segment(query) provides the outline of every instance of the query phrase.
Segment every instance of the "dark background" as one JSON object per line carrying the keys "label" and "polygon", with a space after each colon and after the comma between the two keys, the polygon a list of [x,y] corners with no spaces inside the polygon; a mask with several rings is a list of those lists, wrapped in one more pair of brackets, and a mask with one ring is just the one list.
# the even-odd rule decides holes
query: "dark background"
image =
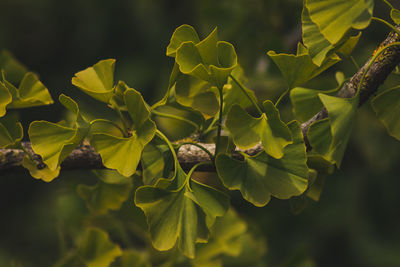
{"label": "dark background", "polygon": [[[6,48],[30,69],[39,74],[43,82],[49,89],[54,99],[61,93],[84,98],[70,83],[74,73],[94,64],[101,59],[116,58],[116,77],[141,92],[150,104],[161,98],[166,89],[173,61],[164,54],[174,28],[182,24],[191,24],[204,37],[217,25],[221,39],[231,42],[235,46],[240,62],[249,78],[248,87],[254,89],[259,97],[276,99],[285,89],[286,85],[276,68],[266,55],[267,50],[279,52],[293,52],[300,37],[301,0],[204,0],[178,1],[144,0],[127,1],[88,0],[84,1],[20,0],[0,0],[0,49]],[[312,203],[299,215],[292,215],[288,201],[274,200],[264,208],[257,208],[246,203],[234,193],[232,202],[240,214],[266,238],[268,247],[264,262],[270,266],[400,266],[400,208],[399,179],[400,143],[387,134],[367,103],[360,111],[342,168],[327,178],[320,202]],[[0,266],[38,266],[50,266],[59,256],[57,225],[79,219],[85,207],[75,193],[76,182],[90,180],[90,174],[84,171],[66,172],[50,184],[30,178],[25,170],[0,173]],[[363,63],[389,32],[386,28],[375,23],[365,31],[354,55],[357,61]],[[26,126],[31,120],[44,119],[57,122],[62,116],[62,110],[57,102],[54,106],[28,109],[21,112],[21,119]],[[327,89],[335,86],[334,71],[341,70],[349,77],[356,71],[349,60],[345,60],[329,72],[309,85],[316,89]],[[289,101],[286,97],[283,102],[283,118],[288,121],[292,115]],[[388,18],[388,9],[378,1],[375,16]],[[398,85],[398,79],[391,77],[385,86]]]}

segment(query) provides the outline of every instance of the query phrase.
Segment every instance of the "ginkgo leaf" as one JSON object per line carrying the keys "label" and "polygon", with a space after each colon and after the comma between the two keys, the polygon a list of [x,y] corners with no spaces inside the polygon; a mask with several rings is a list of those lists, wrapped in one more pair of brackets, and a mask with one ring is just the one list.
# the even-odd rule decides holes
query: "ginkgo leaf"
{"label": "ginkgo leaf", "polygon": [[75,75],[72,79],[72,84],[79,88],[84,92],[94,98],[98,100],[103,102],[108,103],[113,94],[114,86],[114,75],[115,59],[108,59],[106,60],[102,60],[90,67],[75,74]]}
{"label": "ginkgo leaf", "polygon": [[264,206],[270,201],[271,195],[280,199],[287,199],[293,196],[301,195],[307,188],[309,171],[306,162],[306,151],[300,127],[297,122],[293,122],[288,125],[293,135],[293,143],[284,148],[284,154],[282,158],[276,159],[262,152],[255,156],[249,156],[244,154],[244,161],[240,161],[232,158],[226,154],[221,154],[216,157],[216,166],[218,174],[224,185],[231,190],[240,190],[243,198],[257,206]]}
{"label": "ginkgo leaf", "polygon": [[59,176],[60,169],[61,169],[59,165],[55,170],[51,170],[48,166],[44,166],[44,168],[38,168],[37,164],[31,159],[27,156],[25,156],[22,162],[22,166],[28,170],[33,178],[42,180],[46,182],[50,182],[54,180],[55,178]]}
{"label": "ginkgo leaf", "polygon": [[392,9],[390,15],[392,19],[396,24],[400,25],[400,10],[396,9]]}
{"label": "ginkgo leaf", "polygon": [[218,41],[217,31],[216,27],[205,39],[197,43],[193,42],[194,41],[183,42],[176,51],[176,62],[179,66],[180,71],[185,74],[191,75],[208,82],[217,87],[220,88],[225,84],[227,78],[237,64],[237,56],[234,47],[229,43],[222,41]]}
{"label": "ginkgo leaf", "polygon": [[263,105],[266,112],[262,114],[260,118],[255,118],[248,114],[243,108],[238,105],[233,105],[228,113],[226,121],[226,127],[232,135],[235,145],[242,149],[247,149],[252,147],[261,141],[266,152],[270,155],[276,158],[281,158],[283,155],[283,148],[292,142],[292,137],[289,129],[280,119],[279,112],[270,100],[266,100]]}
{"label": "ginkgo leaf", "polygon": [[89,124],[80,116],[78,105],[69,97],[62,94],[59,98],[61,104],[74,114],[74,125],[70,127],[65,126],[60,123],[55,123],[44,121],[35,121],[31,123],[28,132],[34,152],[42,156],[43,162],[48,166],[50,170],[55,171],[61,163],[84,138],[87,134],[89,130]]}
{"label": "ginkgo leaf", "polygon": [[330,43],[334,44],[338,43],[345,34],[352,28],[360,30],[365,28],[369,25],[373,12],[374,0],[306,0],[305,5],[309,12],[309,16],[314,23],[318,25],[319,30]]}
{"label": "ginkgo leaf", "polygon": [[78,243],[77,253],[85,263],[87,267],[108,267],[118,256],[122,255],[122,251],[118,245],[112,243],[107,233],[97,228],[88,228],[83,234],[81,238]]}
{"label": "ginkgo leaf", "polygon": [[312,58],[309,54],[308,49],[304,47],[300,42],[298,45],[297,55],[289,54],[277,54],[273,51],[269,51],[268,54],[280,70],[286,81],[289,87],[292,88],[301,85],[315,77],[327,69],[341,60],[336,54],[332,54],[323,61],[320,66],[319,66],[314,63]]}
{"label": "ginkgo leaf", "polygon": [[146,256],[146,254],[140,253],[141,252],[134,250],[130,249],[128,250],[124,250],[122,256],[118,258],[118,263],[120,263],[115,266],[117,267],[151,267],[150,261]]}
{"label": "ginkgo leaf", "polygon": [[0,117],[4,116],[6,113],[6,108],[9,103],[11,103],[12,99],[12,96],[8,90],[2,82],[0,82]]}
{"label": "ginkgo leaf", "polygon": [[218,112],[219,104],[217,97],[218,91],[217,87],[212,87],[206,82],[193,76],[183,75],[177,79],[175,86],[176,101],[183,106],[187,106],[199,111],[205,115],[209,117],[214,116]]}
{"label": "ginkgo leaf", "polygon": [[189,25],[182,25],[175,29],[175,30],[171,38],[169,45],[168,44],[166,55],[168,56],[175,57],[176,53],[176,51],[180,46],[182,43],[187,42],[192,42],[196,44],[200,42],[200,40],[197,34],[197,33],[193,27]]}
{"label": "ginkgo leaf", "polygon": [[52,104],[54,103],[48,90],[40,81],[36,75],[30,72],[26,73],[23,78],[19,85],[18,89],[6,79],[4,71],[2,77],[4,87],[6,87],[12,96],[12,103],[8,104],[7,108],[23,108],[39,106]]}
{"label": "ginkgo leaf", "polygon": [[7,114],[7,116],[0,118],[0,148],[5,148],[12,147],[19,143],[22,140],[23,136],[23,129],[21,123],[17,122],[15,117],[13,116],[8,116]]}
{"label": "ginkgo leaf", "polygon": [[130,194],[133,187],[132,180],[123,176],[119,174],[115,171],[107,170],[93,170],[93,172],[99,179],[98,183],[93,186],[84,185],[82,184],[78,185],[77,190],[79,196],[83,198],[86,202],[87,207],[92,213],[97,214],[102,214],[107,213],[108,210],[119,210],[123,202],[127,200]]}
{"label": "ginkgo leaf", "polygon": [[301,17],[302,23],[302,36],[303,44],[307,47],[314,64],[320,66],[325,59],[327,55],[335,46],[327,40],[321,33],[317,25],[310,18],[309,13],[307,7],[303,3],[303,8]]}
{"label": "ginkgo leaf", "polygon": [[353,36],[351,36],[341,45],[340,45],[336,51],[338,53],[346,57],[349,57],[356,46],[362,34],[361,30],[357,35]]}
{"label": "ginkgo leaf", "polygon": [[121,174],[125,176],[131,176],[136,170],[140,160],[141,154],[145,145],[151,141],[155,134],[155,123],[149,118],[150,113],[140,93],[133,89],[129,88],[124,94],[125,104],[133,124],[131,128],[132,130],[129,137],[125,137],[113,136],[109,134],[94,134],[90,142],[98,153],[101,154],[103,165],[111,169],[116,169]]}
{"label": "ginkgo leaf", "polygon": [[13,84],[19,84],[23,78],[26,73],[28,72],[27,68],[16,59],[10,52],[6,50],[2,50],[0,53],[0,70],[3,70],[9,82]]}
{"label": "ginkgo leaf", "polygon": [[301,120],[301,121],[305,121],[309,119],[313,116],[320,111],[323,106],[322,102],[321,102],[319,97],[319,93],[323,93],[329,95],[333,95],[340,89],[340,85],[338,87],[331,90],[324,90],[326,91],[305,88],[299,87],[293,88],[290,92],[290,97],[293,107],[293,111],[297,118]]}
{"label": "ginkgo leaf", "polygon": [[212,188],[194,181],[189,181],[189,177],[184,172],[178,164],[176,164],[175,176],[173,178],[172,190],[149,186],[143,186],[138,188],[135,195],[135,204],[145,212],[150,232],[154,247],[159,250],[168,250],[174,247],[176,243],[178,247],[184,255],[190,258],[194,258],[195,254],[195,246],[196,242],[207,240],[208,226],[214,222],[216,217],[224,214],[228,207],[228,197],[224,194]]}
{"label": "ginkgo leaf", "polygon": [[399,118],[400,112],[400,88],[397,87],[392,89],[386,90],[374,98],[371,103],[373,108],[379,119],[383,124],[386,128],[389,134],[399,140],[400,140],[400,123]]}
{"label": "ginkgo leaf", "polygon": [[358,96],[351,98],[343,98],[319,94],[319,97],[328,112],[328,120],[324,120],[318,121],[310,125],[308,135],[311,146],[327,160],[336,164],[339,168],[349,139],[351,134],[358,105],[359,100]]}

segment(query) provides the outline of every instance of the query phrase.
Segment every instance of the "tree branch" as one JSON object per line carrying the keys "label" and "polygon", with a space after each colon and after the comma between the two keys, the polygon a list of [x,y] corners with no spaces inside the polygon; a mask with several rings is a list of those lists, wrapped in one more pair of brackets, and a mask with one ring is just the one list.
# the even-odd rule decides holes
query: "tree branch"
{"label": "tree branch", "polygon": [[[360,98],[360,105],[366,102],[377,90],[380,85],[385,81],[388,76],[400,62],[400,47],[391,47],[372,64],[361,87]],[[72,152],[61,164],[61,169],[95,169],[104,168],[100,155],[96,153],[92,147],[87,145],[81,145]],[[205,152],[197,147],[192,145],[183,145],[180,149],[178,155],[178,159],[183,169],[188,170],[197,163],[211,160]],[[0,149],[0,171],[14,168],[20,166],[25,155],[24,151],[17,149]],[[337,94],[338,97],[348,98],[352,97],[356,94],[356,90],[365,69],[372,57],[372,56],[357,73],[341,88]],[[326,109],[322,109],[309,120],[301,125],[301,127],[307,148],[310,150],[311,146],[308,140],[307,135],[309,127],[313,122],[326,118],[328,115]],[[380,45],[380,47],[396,42],[400,41],[400,36],[392,31],[385,40]],[[244,152],[250,155],[255,155],[263,149],[260,144]],[[215,171],[215,167],[211,165],[205,165],[198,168],[199,171]],[[39,155],[34,155],[37,162],[37,166],[44,166]],[[211,151],[215,150],[214,144],[201,144]],[[24,142],[23,145],[26,149],[33,153],[29,142]],[[234,153],[234,157],[238,159],[242,157],[239,153]]]}

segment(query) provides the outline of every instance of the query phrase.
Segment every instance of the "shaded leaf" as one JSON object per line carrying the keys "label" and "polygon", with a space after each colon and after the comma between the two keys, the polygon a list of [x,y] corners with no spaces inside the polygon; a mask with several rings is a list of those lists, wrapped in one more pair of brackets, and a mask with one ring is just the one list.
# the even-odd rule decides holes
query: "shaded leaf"
{"label": "shaded leaf", "polygon": [[18,143],[22,140],[23,136],[23,129],[21,123],[17,122],[15,117],[11,116],[8,116],[7,114],[7,116],[0,118],[0,148],[6,148],[15,146]]}
{"label": "shaded leaf", "polygon": [[103,102],[108,103],[113,94],[114,84],[114,75],[115,59],[108,59],[106,60],[102,60],[90,67],[75,74],[75,75],[72,79],[72,84],[80,89],[87,94],[96,99]]}
{"label": "shaded leaf", "polygon": [[340,167],[343,155],[350,137],[358,105],[358,96],[353,98],[342,98],[320,94],[319,95],[320,99],[324,105],[328,112],[328,120],[323,120],[312,124],[309,129],[308,135],[311,146],[327,160],[335,164]]}
{"label": "shaded leaf", "polygon": [[86,204],[90,211],[95,214],[103,214],[111,210],[119,210],[123,202],[127,200],[131,191],[133,187],[132,180],[121,175],[114,171],[106,170],[93,170],[93,172],[99,179],[98,183],[94,186],[82,185],[83,184],[78,185],[77,190],[79,196],[83,198],[86,202]]}
{"label": "shaded leaf", "polygon": [[124,96],[125,104],[131,119],[133,123],[131,127],[132,130],[129,137],[125,137],[113,136],[109,134],[94,134],[90,142],[95,149],[101,156],[103,164],[108,168],[117,170],[121,174],[125,176],[131,176],[137,169],[144,146],[154,137],[156,129],[154,123],[150,118],[150,113],[140,93],[131,88],[125,91]]}
{"label": "shaded leaf", "polygon": [[122,267],[151,267],[151,265],[148,259],[141,253],[137,251],[131,249],[129,250],[124,250],[122,256],[118,259],[118,263],[120,263],[115,266]]}
{"label": "shaded leaf", "polygon": [[390,15],[393,21],[398,25],[400,25],[400,10],[396,9],[392,9]]}
{"label": "shaded leaf", "polygon": [[349,37],[343,44],[339,46],[339,48],[335,51],[337,52],[344,56],[349,57],[353,51],[357,44],[361,36],[362,32],[359,32],[357,35]]}
{"label": "shaded leaf", "polygon": [[16,59],[13,56],[10,52],[6,50],[2,50],[0,53],[0,69],[4,71],[5,75],[10,83],[15,84],[19,84],[23,78],[26,73],[28,72],[27,68],[23,65]]}
{"label": "shaded leaf", "polygon": [[281,158],[283,155],[283,148],[292,142],[292,137],[289,129],[280,119],[279,112],[270,100],[266,100],[263,105],[266,112],[262,114],[260,118],[255,118],[249,115],[243,108],[238,105],[233,105],[228,113],[226,121],[226,127],[232,135],[234,143],[240,148],[245,149],[252,147],[261,141],[266,152],[270,155],[276,158]]}
{"label": "shaded leaf", "polygon": [[257,206],[263,206],[267,204],[272,196],[282,199],[287,199],[301,194],[306,190],[308,181],[308,169],[306,163],[306,158],[305,147],[300,127],[297,122],[293,122],[288,125],[293,135],[293,143],[284,148],[284,155],[280,160],[269,156],[264,152],[252,157],[244,154],[244,161],[238,161],[225,154],[218,155],[216,159],[216,165],[219,177],[227,188],[231,190],[240,190],[244,199]]}
{"label": "shaded leaf", "polygon": [[95,228],[88,228],[83,234],[81,238],[78,243],[78,254],[82,259],[85,263],[87,267],[107,267],[119,256],[123,254],[119,246],[111,242],[111,241],[107,233],[102,230]]}
{"label": "shaded leaf", "polygon": [[6,108],[9,103],[11,103],[12,99],[12,96],[8,90],[2,82],[0,82],[0,117],[4,116],[6,113]]}
{"label": "shaded leaf", "polygon": [[352,28],[360,30],[366,28],[369,24],[372,16],[374,1],[372,0],[306,0],[306,6],[309,12],[310,17],[313,22],[318,25],[319,30],[330,43],[334,44],[338,43],[345,34]]}
{"label": "shaded leaf", "polygon": [[371,103],[373,108],[379,119],[383,124],[386,128],[389,134],[399,140],[400,140],[400,123],[399,119],[400,111],[400,88],[394,88],[385,91],[380,94],[373,99]]}

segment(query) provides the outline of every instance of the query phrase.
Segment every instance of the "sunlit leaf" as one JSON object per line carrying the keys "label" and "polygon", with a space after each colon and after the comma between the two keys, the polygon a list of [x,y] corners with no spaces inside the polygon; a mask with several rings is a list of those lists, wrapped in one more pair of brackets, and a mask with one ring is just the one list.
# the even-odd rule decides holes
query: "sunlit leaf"
{"label": "sunlit leaf", "polygon": [[319,30],[330,43],[334,44],[338,43],[345,34],[352,28],[361,30],[365,28],[369,25],[373,12],[374,0],[306,0],[306,6],[309,12],[310,17],[313,22],[318,25]]}
{"label": "sunlit leaf", "polygon": [[42,180],[46,182],[50,182],[54,179],[59,176],[60,169],[60,165],[55,170],[51,170],[48,166],[44,166],[44,168],[38,168],[36,162],[31,159],[27,156],[25,156],[22,162],[22,166],[28,170],[30,174],[33,178]]}
{"label": "sunlit leaf", "polygon": [[307,49],[299,42],[298,48],[297,55],[289,54],[277,54],[273,51],[269,51],[268,54],[280,70],[290,88],[298,86],[306,82],[315,77],[327,69],[341,60],[336,54],[332,54],[323,61],[320,66],[319,66],[314,63],[312,58],[309,54]]}
{"label": "sunlit leaf", "polygon": [[0,117],[4,116],[6,113],[6,108],[9,103],[11,103],[12,99],[12,96],[8,90],[2,82],[0,82]]}
{"label": "sunlit leaf", "polygon": [[306,190],[308,182],[308,168],[306,164],[306,155],[304,142],[300,127],[297,122],[293,122],[288,125],[293,135],[293,143],[284,148],[284,156],[280,159],[276,159],[263,152],[255,156],[244,155],[244,161],[236,160],[225,154],[220,154],[216,160],[216,165],[219,176],[226,187],[232,190],[240,190],[243,198],[257,206],[264,206],[270,201],[271,195],[277,198],[285,199],[302,194]]}
{"label": "sunlit leaf", "polygon": [[175,57],[176,53],[176,51],[180,46],[182,43],[187,42],[192,42],[196,44],[200,42],[200,40],[197,34],[197,33],[193,27],[189,25],[180,25],[174,32],[172,36],[166,52],[167,56]]}
{"label": "sunlit leaf", "polygon": [[283,148],[292,142],[292,137],[289,129],[280,119],[279,112],[270,100],[266,100],[263,105],[266,112],[262,114],[260,118],[255,118],[248,114],[243,108],[238,105],[233,105],[227,116],[226,123],[226,127],[232,135],[234,142],[239,148],[246,149],[252,147],[261,141],[264,147],[264,150],[270,155],[276,158],[281,158],[283,155]]}
{"label": "sunlit leaf", "polygon": [[118,245],[112,243],[107,233],[102,230],[95,228],[88,228],[84,233],[78,243],[78,255],[82,258],[85,263],[87,267],[108,267],[118,256],[122,255],[122,251]]}
{"label": "sunlit leaf", "polygon": [[136,170],[139,163],[142,151],[144,147],[154,136],[156,128],[154,122],[149,118],[150,113],[140,93],[131,88],[125,91],[124,96],[126,106],[131,119],[133,123],[131,127],[132,130],[129,137],[125,137],[113,136],[109,134],[94,134],[91,140],[91,143],[97,152],[101,155],[103,164],[110,169],[116,169],[121,174],[125,176],[131,176]]}
{"label": "sunlit leaf", "polygon": [[372,106],[379,119],[383,123],[387,130],[389,134],[399,140],[400,140],[400,123],[399,119],[400,113],[400,88],[394,88],[385,91],[377,96],[372,100]]}
{"label": "sunlit leaf", "polygon": [[400,25],[400,10],[396,9],[392,9],[390,14],[392,19],[396,24]]}
{"label": "sunlit leaf", "polygon": [[52,104],[54,103],[48,90],[40,81],[36,75],[30,72],[26,73],[20,83],[18,89],[6,79],[4,71],[2,77],[3,84],[8,90],[12,97],[12,103],[8,104],[7,108],[23,108],[39,106]]}
{"label": "sunlit leaf", "polygon": [[55,171],[61,163],[83,139],[87,134],[89,130],[89,124],[81,117],[77,103],[67,96],[63,95],[60,95],[59,100],[61,104],[74,114],[74,119],[72,128],[59,123],[55,123],[44,121],[35,121],[31,123],[28,131],[33,150],[38,154],[42,156],[43,161],[48,166],[50,170]]}
{"label": "sunlit leaf", "polygon": [[108,103],[113,94],[114,82],[114,73],[115,59],[108,59],[106,60],[102,60],[90,67],[75,74],[75,75],[72,79],[72,84],[76,86],[82,90],[82,91],[96,99],[103,102]]}
{"label": "sunlit leaf", "polygon": [[133,186],[132,180],[121,175],[114,171],[106,170],[94,170],[95,175],[100,179],[97,184],[93,186],[83,185],[84,184],[78,185],[77,190],[78,194],[86,201],[86,204],[90,211],[95,214],[103,214],[110,210],[119,210],[123,202],[125,202],[128,198]]}

